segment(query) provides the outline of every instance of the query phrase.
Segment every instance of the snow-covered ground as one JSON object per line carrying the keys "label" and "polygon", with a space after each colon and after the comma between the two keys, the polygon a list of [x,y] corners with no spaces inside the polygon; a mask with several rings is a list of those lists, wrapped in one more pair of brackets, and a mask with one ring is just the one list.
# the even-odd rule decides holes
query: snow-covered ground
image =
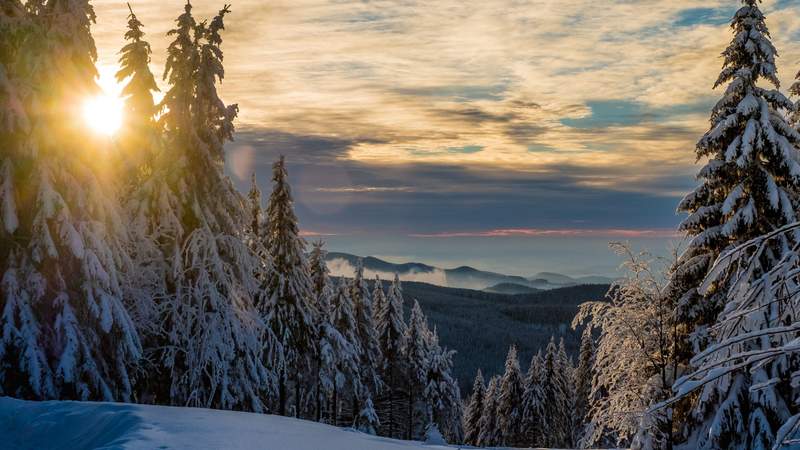
{"label": "snow-covered ground", "polygon": [[0,397],[0,448],[4,450],[97,449],[190,449],[194,450],[207,449],[326,450],[379,450],[450,449],[459,447],[448,447],[376,437],[350,430],[278,416],[194,408],[163,407],[131,404],[59,401],[33,402]]}

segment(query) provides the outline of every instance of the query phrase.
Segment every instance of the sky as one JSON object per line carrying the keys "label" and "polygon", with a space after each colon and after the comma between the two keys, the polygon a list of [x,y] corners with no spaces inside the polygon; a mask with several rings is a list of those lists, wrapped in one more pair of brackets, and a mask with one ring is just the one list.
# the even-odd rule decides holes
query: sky
{"label": "sky", "polygon": [[[233,0],[224,38],[226,77],[220,89],[226,102],[240,104],[236,140],[227,146],[227,171],[244,192],[254,171],[263,192],[270,192],[270,166],[280,153],[286,156],[302,229],[309,236],[323,236],[334,250],[448,264],[467,258],[478,266],[521,274],[530,272],[524,261],[506,257],[512,247],[530,252],[530,266],[544,266],[558,252],[576,255],[555,265],[567,273],[607,272],[615,266],[612,253],[600,261],[578,261],[585,243],[624,239],[667,242],[681,218],[675,211],[678,200],[696,184],[695,143],[708,127],[709,111],[722,92],[711,89],[723,63],[719,55],[731,39],[729,20],[740,4],[733,0],[434,0]],[[784,92],[800,68],[800,0],[764,0],[762,7],[779,54],[778,68]],[[136,0],[131,2],[153,47],[153,72],[162,74],[168,30],[182,11],[183,1]],[[113,73],[128,11],[121,1],[93,1],[98,18],[94,29],[102,74]],[[197,0],[193,4],[196,18],[211,17],[223,3]],[[429,249],[442,248],[436,257]]]}

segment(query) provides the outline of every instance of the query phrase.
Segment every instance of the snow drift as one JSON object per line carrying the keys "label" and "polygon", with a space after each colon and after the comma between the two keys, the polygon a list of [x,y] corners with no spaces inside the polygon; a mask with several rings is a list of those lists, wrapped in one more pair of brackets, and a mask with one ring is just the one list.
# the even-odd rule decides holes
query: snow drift
{"label": "snow drift", "polygon": [[452,447],[378,437],[318,423],[279,416],[197,408],[185,408],[115,403],[56,401],[36,402],[0,397],[0,448],[7,450],[156,449],[227,450],[250,449],[279,450],[384,450],[443,449]]}

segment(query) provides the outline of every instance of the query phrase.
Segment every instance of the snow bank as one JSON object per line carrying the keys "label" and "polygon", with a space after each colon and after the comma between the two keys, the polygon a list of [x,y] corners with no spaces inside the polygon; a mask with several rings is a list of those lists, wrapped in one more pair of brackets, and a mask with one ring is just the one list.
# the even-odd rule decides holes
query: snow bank
{"label": "snow bank", "polygon": [[434,449],[456,448],[376,437],[354,431],[306,421],[277,416],[227,411],[114,403],[71,402],[65,401],[32,402],[0,397],[0,446],[3,450],[96,449],[193,449],[225,450],[248,449],[283,450],[392,450]]}

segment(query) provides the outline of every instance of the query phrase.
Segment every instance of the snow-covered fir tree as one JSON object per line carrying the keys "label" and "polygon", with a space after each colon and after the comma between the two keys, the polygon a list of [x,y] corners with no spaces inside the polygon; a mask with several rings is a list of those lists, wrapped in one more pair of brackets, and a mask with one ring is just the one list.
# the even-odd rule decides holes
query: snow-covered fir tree
{"label": "snow-covered fir tree", "polygon": [[340,278],[332,299],[333,317],[333,322],[336,329],[343,338],[349,345],[351,351],[340,355],[337,364],[337,370],[341,375],[334,378],[331,397],[331,421],[335,426],[340,423],[341,401],[354,395],[362,390],[360,363],[360,343],[358,336],[353,302],[351,296],[351,289],[346,279]]}
{"label": "snow-covered fir tree", "polygon": [[[715,87],[727,84],[723,98],[715,105],[711,117],[711,128],[696,145],[698,158],[710,158],[699,175],[703,183],[681,201],[678,209],[689,213],[680,228],[693,238],[678,264],[670,289],[678,299],[682,327],[690,331],[691,348],[685,344],[686,357],[703,349],[711,339],[710,326],[725,307],[727,279],[719,279],[701,296],[697,289],[716,258],[727,249],[796,221],[797,192],[800,187],[800,170],[797,148],[800,143],[800,135],[787,121],[787,113],[793,112],[795,106],[780,92],[775,61],[777,54],[757,0],[743,0],[731,23],[734,38],[723,53],[724,63]],[[714,386],[708,385],[691,418],[677,418],[689,422],[688,436],[704,436],[692,444],[697,448],[724,448],[735,445],[743,436],[742,429],[764,428],[763,423],[742,423],[738,418],[763,422],[760,411],[777,405],[759,405],[762,398],[776,395],[772,385],[753,393],[749,388],[758,381],[740,373],[731,380],[723,379]],[[769,270],[797,241],[798,233],[787,233],[770,242],[759,256],[762,270]],[[773,409],[765,415],[778,418],[783,412]]]}
{"label": "snow-covered fir tree", "polygon": [[484,404],[484,400],[486,393],[486,388],[482,373],[479,368],[473,383],[472,391],[465,409],[463,422],[464,436],[464,443],[467,445],[477,446],[480,433],[480,422]]}
{"label": "snow-covered fir tree", "polygon": [[524,392],[523,379],[518,360],[516,346],[512,345],[509,349],[505,364],[505,371],[500,382],[498,398],[498,419],[502,445],[510,447],[518,447],[523,445],[523,431],[522,427],[523,411],[522,401]]}
{"label": "snow-covered fir tree", "polygon": [[[383,310],[386,306],[386,297],[383,286],[383,282],[377,274],[373,283],[373,290],[371,295],[372,301],[373,321],[377,329],[380,330],[380,322]],[[380,339],[380,332],[379,334],[379,341]]]}
{"label": "snow-covered fir tree", "polygon": [[0,210],[0,312],[0,393],[25,398],[57,398],[111,400],[133,400],[132,370],[138,364],[142,350],[137,332],[126,310],[126,303],[137,301],[126,288],[126,275],[133,269],[126,248],[128,237],[121,211],[114,198],[115,191],[101,179],[93,163],[103,143],[86,138],[86,130],[70,118],[72,106],[99,91],[94,81],[96,52],[90,28],[96,16],[89,2],[59,0],[23,3],[6,0],[0,10],[0,108]]}
{"label": "snow-covered fir tree", "polygon": [[262,232],[265,231],[263,225],[265,220],[262,209],[262,194],[257,182],[255,172],[251,174],[251,186],[247,196],[249,217],[249,228],[248,230],[254,239],[258,240],[262,240]]}
{"label": "snow-covered fir tree", "polygon": [[455,352],[440,346],[437,329],[434,327],[433,331],[427,334],[428,363],[425,387],[422,393],[426,407],[427,414],[426,423],[426,430],[432,423],[442,433],[448,442],[463,442],[463,435],[462,419],[463,413],[462,402],[459,388],[457,382],[452,376],[451,372],[453,363],[452,359]]}
{"label": "snow-covered fir tree", "polygon": [[319,331],[315,364],[317,372],[314,397],[315,420],[320,421],[326,417],[323,411],[335,387],[340,387],[344,385],[346,376],[357,371],[355,346],[342,335],[336,327],[332,302],[333,293],[327,267],[325,263],[325,252],[322,241],[314,242],[309,262],[314,297],[318,313],[317,318],[317,327]]}
{"label": "snow-covered fir tree", "polygon": [[132,227],[159,244],[161,283],[153,298],[157,299],[158,328],[148,336],[149,358],[156,366],[142,389],[145,396],[163,402],[229,409],[264,410],[263,399],[272,379],[262,362],[264,343],[263,325],[252,301],[259,285],[254,270],[260,263],[243,240],[245,201],[223,172],[224,142],[232,138],[236,106],[226,106],[218,96],[215,85],[223,79],[222,52],[220,48],[224,17],[229,11],[226,7],[208,24],[195,22],[188,2],[169,35],[175,38],[168,48],[165,78],[170,85],[160,106],[163,113],[159,119],[169,151],[160,152],[153,162],[152,173],[131,198]]}
{"label": "snow-covered fir tree", "polygon": [[532,447],[539,447],[546,445],[544,439],[548,431],[547,424],[547,417],[545,416],[544,393],[543,388],[545,384],[543,367],[544,361],[540,350],[537,354],[532,357],[529,368],[524,381],[524,392],[522,398],[522,437],[524,445]]}
{"label": "snow-covered fir tree", "polygon": [[125,84],[121,92],[125,102],[124,115],[125,124],[117,141],[124,147],[119,153],[129,160],[125,162],[132,173],[125,175],[125,182],[135,187],[150,173],[156,152],[160,150],[160,136],[157,132],[155,115],[159,112],[152,94],[160,92],[149,66],[152,52],[150,45],[144,38],[143,25],[128,3],[130,13],[128,17],[128,28],[124,36],[127,42],[120,51],[119,68],[115,75],[117,82]]}
{"label": "snow-covered fir tree", "polygon": [[314,357],[315,342],[318,331],[316,325],[316,309],[312,301],[312,286],[305,254],[306,243],[300,236],[283,155],[273,166],[273,190],[270,197],[267,212],[267,249],[272,261],[272,269],[264,285],[266,295],[260,301],[259,308],[266,313],[267,323],[277,338],[283,351],[284,364],[279,369],[278,389],[279,387],[278,413],[285,416],[288,397],[287,387],[290,382],[294,384],[295,416],[301,414],[302,387],[307,383],[305,378],[310,372],[310,367]]}
{"label": "snow-covered fir tree", "polygon": [[360,347],[360,362],[361,378],[365,392],[355,392],[354,400],[354,414],[360,409],[358,402],[379,392],[383,384],[379,372],[381,353],[376,326],[373,320],[374,316],[371,295],[364,274],[363,261],[359,259],[356,264],[354,276],[351,286],[351,295],[355,309],[355,318]]}
{"label": "snow-covered fir tree", "polygon": [[[429,331],[426,319],[419,303],[415,300],[410,314],[404,339],[403,358],[405,362],[406,373],[405,377],[407,401],[405,439],[419,439],[424,429],[425,423],[428,418],[425,404],[420,401],[427,382],[427,374],[429,366]],[[390,300],[397,295],[390,291]]]}
{"label": "snow-covered fir tree", "polygon": [[[378,319],[376,323],[381,356],[380,368],[382,380],[385,385],[381,392],[379,406],[381,417],[382,434],[392,437],[400,436],[400,431],[405,428],[406,422],[401,419],[408,410],[403,405],[406,387],[406,366],[403,355],[405,340],[406,326],[403,314],[403,295],[399,277],[396,276],[390,288],[388,296],[379,310]],[[382,298],[382,289],[375,287],[375,298]]]}
{"label": "snow-covered fir tree", "polygon": [[546,349],[543,366],[544,374],[544,383],[543,387],[545,416],[548,422],[547,446],[558,447],[569,447],[572,434],[571,418],[572,414],[571,396],[569,392],[572,386],[567,378],[566,369],[566,362],[562,360],[562,354],[552,337]]}
{"label": "snow-covered fir tree", "polygon": [[492,447],[500,444],[501,436],[497,418],[500,376],[493,376],[489,381],[484,400],[484,407],[481,415],[480,428],[480,433],[478,439],[478,446],[483,447]]}
{"label": "snow-covered fir tree", "polygon": [[355,420],[355,428],[361,432],[373,435],[377,434],[377,431],[380,424],[380,421],[374,407],[371,397],[367,397],[363,403],[361,410]]}

